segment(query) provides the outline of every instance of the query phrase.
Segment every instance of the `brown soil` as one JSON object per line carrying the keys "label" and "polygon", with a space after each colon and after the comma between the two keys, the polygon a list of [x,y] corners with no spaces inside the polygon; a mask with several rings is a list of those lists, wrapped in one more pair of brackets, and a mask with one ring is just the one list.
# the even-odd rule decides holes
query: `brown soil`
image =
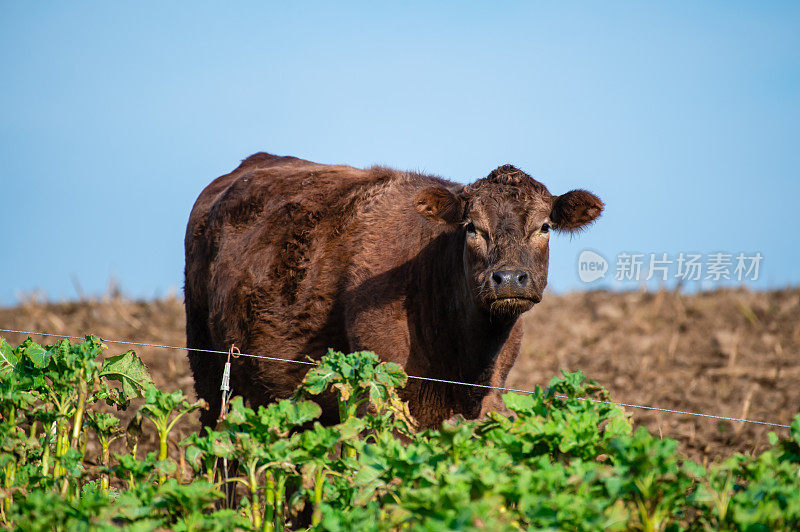
{"label": "brown soil", "polygon": [[[550,295],[525,317],[526,334],[521,355],[509,378],[507,386],[528,390],[545,383],[562,369],[583,372],[609,389],[615,401],[788,424],[800,407],[800,288],[766,292],[726,290],[690,295],[671,292],[591,292]],[[13,308],[0,308],[0,327],[72,335],[95,334],[107,340],[122,340],[184,346],[184,316],[182,302],[175,297],[153,301],[132,301],[118,296],[81,302],[43,303],[31,298]],[[764,449],[771,429],[785,436],[787,429],[630,408],[633,419],[660,434],[678,439],[686,452],[695,459],[716,459],[737,451],[747,453]],[[168,389],[179,387],[194,397],[185,351],[140,347],[135,349],[148,365],[156,383]],[[181,426],[179,437],[197,429],[196,415]],[[1,333],[11,344],[19,344],[26,335]],[[110,353],[122,352],[129,347],[109,343]],[[53,343],[54,337],[34,337],[39,343]]]}

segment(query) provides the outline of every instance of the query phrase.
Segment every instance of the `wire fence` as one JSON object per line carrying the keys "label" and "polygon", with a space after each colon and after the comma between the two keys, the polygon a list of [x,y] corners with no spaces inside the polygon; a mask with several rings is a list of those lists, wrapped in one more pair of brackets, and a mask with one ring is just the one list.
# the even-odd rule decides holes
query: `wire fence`
{"label": "wire fence", "polygon": [[[673,414],[699,417],[717,420],[744,423],[783,428],[791,428],[790,425],[772,422],[755,420],[666,408],[587,398],[580,398],[592,402],[616,405],[622,407]],[[531,390],[518,389],[428,377],[408,375],[409,379],[445,384],[486,389],[525,394],[536,393]],[[102,339],[105,343],[177,350],[187,350],[190,348],[179,346],[175,346],[153,343]],[[301,364],[311,366],[317,365],[315,362],[289,359],[273,356],[244,353],[237,353],[238,356],[288,363]],[[0,328],[0,332],[13,333],[69,339],[83,340],[84,337],[41,332]],[[213,354],[228,355],[229,351],[207,349],[191,348],[192,351]],[[561,398],[565,397],[557,394]]]}

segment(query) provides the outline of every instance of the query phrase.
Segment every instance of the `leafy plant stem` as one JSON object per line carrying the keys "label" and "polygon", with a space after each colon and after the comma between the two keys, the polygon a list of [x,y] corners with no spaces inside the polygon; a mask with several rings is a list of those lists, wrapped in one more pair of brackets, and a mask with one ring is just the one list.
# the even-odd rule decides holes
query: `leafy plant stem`
{"label": "leafy plant stem", "polygon": [[272,531],[274,526],[275,504],[276,495],[275,492],[275,482],[273,473],[271,471],[267,471],[266,476],[265,503],[264,531]]}
{"label": "leafy plant stem", "polygon": [[657,514],[659,513],[656,511],[651,512],[643,493],[640,487],[635,497],[635,502],[637,507],[644,532],[654,532],[659,529],[660,520]]}
{"label": "leafy plant stem", "polygon": [[3,505],[4,523],[5,521],[5,517],[10,511],[13,498],[9,490],[14,484],[15,478],[16,463],[12,461],[7,464],[5,469],[5,484],[6,494],[3,500]]}
{"label": "leafy plant stem", "polygon": [[73,420],[73,428],[71,442],[71,446],[77,447],[83,423],[83,416],[85,408],[87,393],[87,386],[85,381],[81,380],[79,384],[78,401]]}
{"label": "leafy plant stem", "polygon": [[321,506],[322,500],[325,474],[324,476],[324,467],[322,463],[318,463],[316,467],[313,500],[314,508],[312,516],[312,525],[315,526],[319,525],[322,519],[322,510]]}
{"label": "leafy plant stem", "polygon": [[159,451],[158,460],[165,460],[168,455],[168,443],[167,436],[165,432],[159,432]]}
{"label": "leafy plant stem", "polygon": [[49,473],[50,441],[52,434],[48,431],[46,431],[43,436],[43,451],[41,469],[41,475],[47,477]]}
{"label": "leafy plant stem", "polygon": [[724,523],[727,515],[731,497],[731,487],[733,483],[733,474],[729,471],[727,474],[725,482],[720,491],[715,490],[709,486],[717,513],[718,524]]}
{"label": "leafy plant stem", "polygon": [[275,505],[274,526],[274,530],[280,532],[284,531],[284,503],[285,493],[286,475],[281,471],[276,471]]}
{"label": "leafy plant stem", "polygon": [[259,499],[259,488],[257,478],[256,464],[255,461],[251,461],[248,465],[247,469],[248,471],[248,483],[251,499],[252,524],[257,528],[261,526],[261,509]]}
{"label": "leafy plant stem", "polygon": [[64,468],[60,461],[66,450],[68,435],[68,425],[60,418],[57,427],[56,448],[55,453],[56,461],[54,467],[53,476],[57,478],[63,475],[65,472]]}
{"label": "leafy plant stem", "polygon": [[[100,436],[101,450],[101,463],[104,467],[108,467],[109,461],[109,456],[110,442],[108,438]],[[103,473],[101,479],[101,490],[104,495],[107,495],[109,489],[110,481],[108,473]]]}

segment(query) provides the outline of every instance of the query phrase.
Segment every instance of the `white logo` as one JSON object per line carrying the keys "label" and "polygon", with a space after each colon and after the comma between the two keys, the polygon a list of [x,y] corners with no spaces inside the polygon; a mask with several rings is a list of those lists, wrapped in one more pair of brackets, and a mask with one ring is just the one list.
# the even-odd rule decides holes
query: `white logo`
{"label": "white logo", "polygon": [[603,279],[609,267],[608,261],[601,255],[593,251],[585,250],[580,253],[578,260],[578,275],[581,281],[586,283],[590,283],[599,279]]}

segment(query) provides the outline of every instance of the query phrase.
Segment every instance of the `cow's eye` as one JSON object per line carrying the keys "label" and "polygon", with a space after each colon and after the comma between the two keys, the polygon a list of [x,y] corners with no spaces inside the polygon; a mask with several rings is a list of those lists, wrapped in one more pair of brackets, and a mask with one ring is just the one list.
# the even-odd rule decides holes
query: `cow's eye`
{"label": "cow's eye", "polygon": [[548,223],[544,223],[541,228],[541,232],[544,233],[548,233],[550,229],[550,225]]}
{"label": "cow's eye", "polygon": [[477,232],[475,225],[471,222],[469,222],[466,226],[465,228],[468,236],[473,237],[471,236],[476,236]]}

